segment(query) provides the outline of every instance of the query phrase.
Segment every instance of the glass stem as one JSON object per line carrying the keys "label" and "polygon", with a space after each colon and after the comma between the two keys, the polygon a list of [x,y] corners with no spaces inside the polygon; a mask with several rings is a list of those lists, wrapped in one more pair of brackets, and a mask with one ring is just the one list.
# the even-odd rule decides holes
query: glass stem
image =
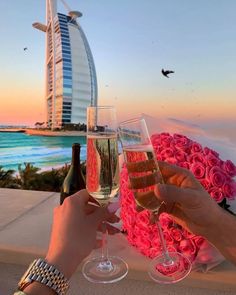
{"label": "glass stem", "polygon": [[101,257],[103,262],[108,261],[108,236],[107,225],[106,221],[102,221],[102,240]]}
{"label": "glass stem", "polygon": [[97,267],[98,270],[103,273],[108,273],[113,271],[114,269],[114,268],[111,262],[108,257],[108,248],[107,244],[108,238],[107,240],[108,234],[106,223],[106,221],[103,221],[102,224],[102,238],[101,259]]}
{"label": "glass stem", "polygon": [[164,256],[164,264],[168,265],[173,264],[173,261],[169,255],[169,253],[167,249],[166,242],[164,238],[164,237],[161,225],[158,219],[157,222],[157,226],[159,235],[162,248],[162,253]]}

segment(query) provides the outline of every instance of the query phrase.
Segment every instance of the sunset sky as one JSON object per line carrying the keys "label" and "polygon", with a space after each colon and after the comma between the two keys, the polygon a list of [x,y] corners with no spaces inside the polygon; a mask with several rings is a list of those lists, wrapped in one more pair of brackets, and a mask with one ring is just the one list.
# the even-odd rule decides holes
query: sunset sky
{"label": "sunset sky", "polygon": [[[68,5],[74,10],[80,10],[83,14],[80,23],[86,34],[94,57],[98,80],[99,104],[116,105],[120,120],[135,116],[142,112],[157,117],[170,117],[197,122],[203,122],[210,119],[218,121],[236,118],[236,23],[235,18],[236,0],[217,1],[213,0],[182,0],[176,1],[150,0],[146,1],[136,0],[122,0],[118,1],[104,0],[67,0]],[[0,63],[0,123],[17,124],[33,124],[37,121],[45,121],[44,84],[45,80],[44,73],[45,38],[44,34],[32,28],[32,23],[36,21],[45,22],[45,0],[0,0],[0,7],[1,14],[0,23],[1,46]],[[176,71],[169,79],[161,75],[162,68]],[[59,11],[65,13],[65,8],[59,3]],[[22,49],[28,47],[27,52]]]}

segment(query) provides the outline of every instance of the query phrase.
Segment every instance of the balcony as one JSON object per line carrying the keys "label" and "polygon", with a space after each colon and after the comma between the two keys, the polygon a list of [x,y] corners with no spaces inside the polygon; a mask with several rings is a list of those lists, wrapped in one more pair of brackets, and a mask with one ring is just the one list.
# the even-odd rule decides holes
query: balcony
{"label": "balcony", "polygon": [[[51,192],[42,192],[4,189],[0,189],[0,206],[1,210],[0,219],[0,295],[13,294],[19,279],[30,262],[37,257],[44,257],[46,252],[49,240],[53,209],[59,202],[59,194]],[[236,267],[228,262],[225,262],[207,273],[194,272],[185,280],[177,284],[170,286],[163,286],[155,283],[147,276],[147,268],[149,260],[140,254],[132,247],[128,243],[122,233],[110,238],[109,243],[110,253],[121,257],[126,260],[130,268],[128,276],[122,281],[111,285],[97,285],[87,282],[82,275],[79,267],[77,272],[73,277],[71,281],[71,287],[68,294],[73,295],[77,294],[84,295],[106,294],[118,295],[122,294],[149,295],[159,294],[164,295],[170,294],[179,295],[231,295],[236,294]],[[90,255],[95,255],[97,250]]]}

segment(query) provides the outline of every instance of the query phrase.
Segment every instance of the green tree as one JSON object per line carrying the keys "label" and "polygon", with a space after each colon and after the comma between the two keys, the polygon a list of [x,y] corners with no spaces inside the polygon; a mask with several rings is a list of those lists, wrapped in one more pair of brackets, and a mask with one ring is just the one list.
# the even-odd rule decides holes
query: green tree
{"label": "green tree", "polygon": [[5,188],[20,188],[20,186],[15,177],[14,176],[15,170],[9,169],[11,170],[4,170],[2,166],[0,166],[0,187]]}
{"label": "green tree", "polygon": [[18,166],[19,175],[21,186],[22,189],[33,190],[40,185],[39,182],[39,178],[37,173],[40,169],[36,167],[35,167],[30,163],[24,163],[24,167],[22,170],[21,164],[19,165]]}

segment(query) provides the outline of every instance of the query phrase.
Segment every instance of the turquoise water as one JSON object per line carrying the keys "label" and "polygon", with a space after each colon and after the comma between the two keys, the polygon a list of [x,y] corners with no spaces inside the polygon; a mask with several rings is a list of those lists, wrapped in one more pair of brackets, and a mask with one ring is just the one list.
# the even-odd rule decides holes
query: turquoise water
{"label": "turquoise water", "polygon": [[71,159],[71,147],[73,143],[77,142],[81,144],[81,160],[85,160],[86,156],[86,137],[78,137],[74,136],[66,137],[56,137],[36,136],[32,136],[22,133],[9,133],[0,133],[0,166],[4,166],[4,169],[12,169],[17,170],[19,164],[24,164],[24,162],[29,162],[33,164],[37,167],[45,169],[52,167],[58,167],[63,165],[66,163],[70,163]]}

